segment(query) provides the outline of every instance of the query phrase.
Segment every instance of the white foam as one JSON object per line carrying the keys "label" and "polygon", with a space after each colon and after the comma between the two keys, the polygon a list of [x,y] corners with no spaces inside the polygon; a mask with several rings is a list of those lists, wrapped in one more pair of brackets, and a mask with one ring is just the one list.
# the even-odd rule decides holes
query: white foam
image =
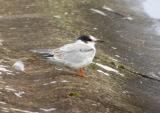
{"label": "white foam", "polygon": [[99,11],[101,10],[91,8],[90,10],[101,15],[106,16],[108,15],[102,11]]}
{"label": "white foam", "polygon": [[107,76],[109,76],[109,74],[105,72],[104,72],[101,70],[96,70],[101,73],[102,73]]}

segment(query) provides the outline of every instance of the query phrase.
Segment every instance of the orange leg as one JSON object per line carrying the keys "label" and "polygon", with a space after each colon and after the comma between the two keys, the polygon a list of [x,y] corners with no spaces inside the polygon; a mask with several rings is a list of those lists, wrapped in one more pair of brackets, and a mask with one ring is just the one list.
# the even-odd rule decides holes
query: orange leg
{"label": "orange leg", "polygon": [[78,71],[78,75],[81,77],[85,77],[85,72],[84,68],[80,68]]}

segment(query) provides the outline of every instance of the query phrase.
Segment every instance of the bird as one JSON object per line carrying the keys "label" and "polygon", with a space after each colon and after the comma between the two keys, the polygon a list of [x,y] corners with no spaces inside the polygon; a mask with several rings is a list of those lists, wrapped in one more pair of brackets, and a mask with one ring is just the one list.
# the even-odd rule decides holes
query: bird
{"label": "bird", "polygon": [[78,37],[75,42],[67,44],[64,45],[58,48],[54,49],[46,49],[32,50],[32,52],[38,53],[46,59],[54,63],[55,64],[66,67],[76,70],[77,70],[77,75],[79,75],[81,77],[85,77],[85,70],[84,68],[90,64],[91,64],[95,56],[96,52],[96,48],[95,46],[97,42],[105,42],[99,39],[98,39],[91,35],[82,35]]}

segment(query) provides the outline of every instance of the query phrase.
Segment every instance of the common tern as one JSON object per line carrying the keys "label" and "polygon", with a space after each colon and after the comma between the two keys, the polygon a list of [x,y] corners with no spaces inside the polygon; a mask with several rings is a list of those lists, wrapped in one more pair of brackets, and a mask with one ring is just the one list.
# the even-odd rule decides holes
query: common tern
{"label": "common tern", "polygon": [[85,72],[84,67],[85,67],[90,64],[91,64],[94,58],[96,53],[96,49],[95,46],[96,42],[103,42],[103,41],[98,39],[93,36],[89,35],[83,35],[79,37],[78,37],[76,41],[72,43],[68,44],[66,44],[58,48],[54,49],[50,49],[32,50],[32,52],[33,52],[41,54],[43,57],[44,58],[54,63],[55,64],[71,68],[77,70],[78,72],[77,74],[82,77],[85,77]]}

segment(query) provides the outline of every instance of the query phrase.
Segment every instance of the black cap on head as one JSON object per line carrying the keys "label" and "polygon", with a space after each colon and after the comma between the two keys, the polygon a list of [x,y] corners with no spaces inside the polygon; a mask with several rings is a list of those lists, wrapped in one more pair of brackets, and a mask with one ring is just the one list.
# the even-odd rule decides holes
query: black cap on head
{"label": "black cap on head", "polygon": [[81,36],[76,40],[81,40],[86,43],[89,42],[91,42],[93,40],[89,37],[91,36],[83,35]]}

